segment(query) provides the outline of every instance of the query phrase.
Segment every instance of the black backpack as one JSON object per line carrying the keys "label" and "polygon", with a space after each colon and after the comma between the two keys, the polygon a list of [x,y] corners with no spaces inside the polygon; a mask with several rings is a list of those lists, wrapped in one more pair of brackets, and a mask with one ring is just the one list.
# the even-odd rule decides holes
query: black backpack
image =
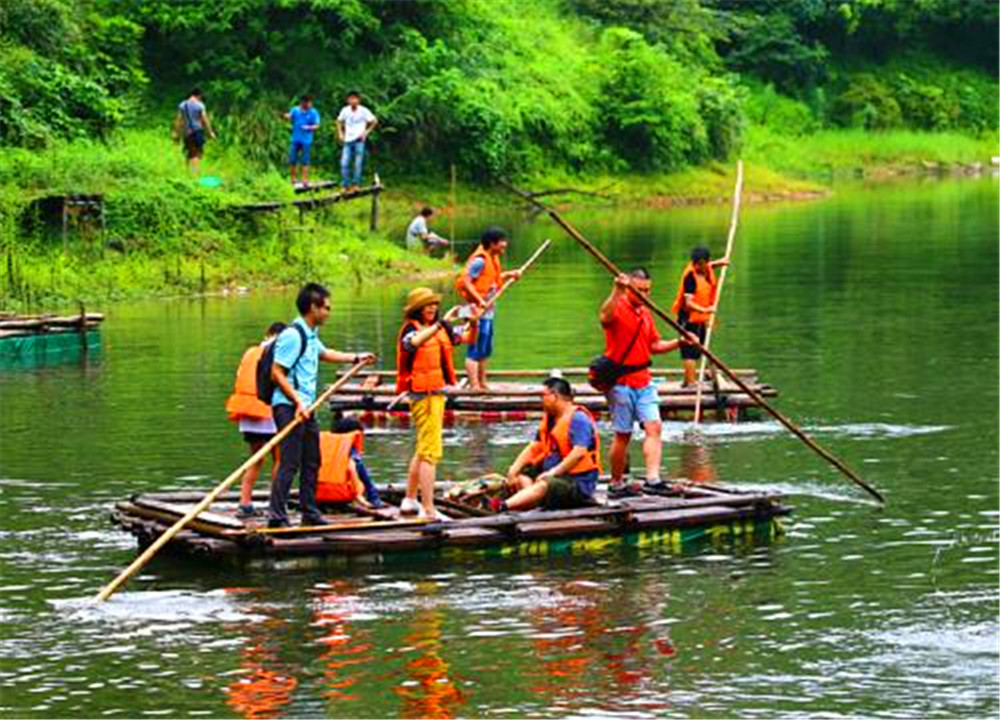
{"label": "black backpack", "polygon": [[[642,364],[626,365],[614,360],[606,355],[602,354],[594,359],[588,367],[588,381],[590,385],[600,392],[607,393],[611,390],[620,378],[651,366],[651,362],[648,361]],[[627,357],[642,331],[642,324],[644,319],[640,319],[636,332],[622,356],[622,361]]]}
{"label": "black backpack", "polygon": [[[258,362],[256,370],[256,392],[258,399],[270,405],[276,385],[273,380],[271,375],[274,362],[274,354],[278,338],[274,338],[265,348]],[[300,350],[294,363],[287,369],[290,373],[298,363],[305,351],[307,342],[305,331],[297,324],[291,325],[299,334],[301,343]]]}

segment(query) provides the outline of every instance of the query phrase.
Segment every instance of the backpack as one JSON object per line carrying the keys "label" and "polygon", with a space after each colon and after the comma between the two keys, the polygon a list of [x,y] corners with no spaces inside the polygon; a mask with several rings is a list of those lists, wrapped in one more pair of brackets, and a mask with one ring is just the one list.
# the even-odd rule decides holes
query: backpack
{"label": "backpack", "polygon": [[[641,364],[631,365],[626,365],[614,360],[603,353],[594,359],[588,367],[588,383],[601,393],[608,393],[614,386],[619,378],[646,368],[653,364],[649,361]],[[642,320],[640,320],[635,334],[622,355],[622,361],[628,356],[642,330]]]}
{"label": "backpack", "polygon": [[[256,370],[256,396],[262,401],[270,405],[276,385],[271,376],[274,360],[274,354],[278,338],[274,338],[265,348],[258,362]],[[288,369],[289,373],[295,368],[305,351],[307,342],[305,331],[297,324],[291,325],[299,334],[301,343],[300,350],[295,361]]]}

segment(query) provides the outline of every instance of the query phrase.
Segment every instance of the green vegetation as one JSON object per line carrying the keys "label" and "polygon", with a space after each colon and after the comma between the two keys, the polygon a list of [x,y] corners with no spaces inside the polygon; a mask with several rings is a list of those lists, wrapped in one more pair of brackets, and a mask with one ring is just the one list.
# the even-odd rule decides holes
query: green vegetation
{"label": "green vegetation", "polygon": [[[878,166],[893,172],[922,163],[982,163],[997,152],[997,5],[989,0],[479,0],[388,2],[353,0],[9,0],[0,7],[0,239],[0,303],[199,289],[204,258],[206,287],[296,280],[349,258],[348,278],[429,266],[379,238],[369,240],[360,217],[344,211],[310,219],[305,232],[280,232],[276,222],[238,220],[224,208],[240,201],[290,199],[283,177],[288,131],[280,115],[301,91],[315,94],[325,122],[313,153],[319,168],[335,168],[339,150],[332,134],[333,119],[346,90],[357,87],[383,123],[370,144],[370,165],[413,199],[443,201],[449,168],[456,165],[465,197],[484,197],[497,177],[510,176],[534,186],[607,187],[621,201],[653,202],[729,197],[732,161],[738,153],[748,162],[747,190],[767,196],[814,192],[841,169]],[[175,106],[195,83],[204,89],[220,140],[208,146],[208,166],[225,180],[221,189],[198,188],[183,172],[176,147],[166,141]],[[33,200],[56,192],[97,192],[106,195],[108,226],[100,241],[75,238],[67,248],[31,220]]]}

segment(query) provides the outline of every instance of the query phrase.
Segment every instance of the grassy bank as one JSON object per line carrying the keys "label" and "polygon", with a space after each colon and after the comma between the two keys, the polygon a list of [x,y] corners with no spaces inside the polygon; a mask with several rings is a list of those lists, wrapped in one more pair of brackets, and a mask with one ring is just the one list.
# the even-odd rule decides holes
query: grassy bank
{"label": "grassy bank", "polygon": [[[81,300],[89,305],[121,299],[288,285],[313,277],[329,284],[358,284],[445,272],[449,264],[405,251],[398,238],[367,230],[369,204],[363,201],[299,216],[295,211],[249,217],[231,212],[232,205],[263,201],[289,201],[294,196],[282,171],[259,169],[236,150],[213,142],[203,171],[224,181],[219,188],[202,188],[189,177],[177,147],[160,131],[122,130],[108,145],[86,140],[57,143],[41,152],[5,148],[0,177],[0,309],[46,309]],[[942,132],[829,130],[793,135],[753,125],[742,153],[746,162],[745,193],[748,201],[812,197],[828,193],[833,180],[842,175],[890,175],[926,171],[927,167],[987,163],[996,152],[996,141]],[[558,202],[667,206],[728,201],[732,191],[732,163],[713,162],[667,174],[575,175],[557,172],[520,178],[519,183],[534,190],[566,186],[601,193],[602,197],[565,194]],[[106,228],[102,234],[96,227],[70,232],[64,245],[59,224],[46,223],[32,204],[37,198],[64,193],[102,193],[105,201]],[[382,227],[399,228],[421,204],[449,205],[449,182],[391,177],[383,202]],[[457,214],[478,205],[509,205],[511,199],[504,190],[459,178]]]}
{"label": "grassy bank", "polygon": [[[215,143],[208,156],[204,172],[223,179],[221,187],[203,188],[189,177],[177,147],[159,132],[125,130],[107,145],[84,140],[57,144],[42,152],[5,148],[0,177],[0,310],[47,309],[80,300],[90,304],[137,297],[185,294],[251,287],[270,287],[299,283],[305,278],[319,278],[330,285],[364,283],[443,271],[445,263],[409,253],[381,233],[370,233],[367,228],[368,203],[361,209],[307,212],[302,221],[294,211],[258,216],[232,213],[233,205],[262,201],[287,201],[295,198],[284,177],[276,171],[258,171],[236,153]],[[102,233],[96,222],[70,231],[64,244],[59,218],[46,218],[33,203],[40,198],[69,193],[102,193],[106,227]]]}

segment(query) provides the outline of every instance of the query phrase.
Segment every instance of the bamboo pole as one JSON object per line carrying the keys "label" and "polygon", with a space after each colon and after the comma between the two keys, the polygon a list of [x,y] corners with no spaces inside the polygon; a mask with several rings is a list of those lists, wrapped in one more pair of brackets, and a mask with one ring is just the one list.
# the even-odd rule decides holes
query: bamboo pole
{"label": "bamboo pole", "polygon": [[[698,347],[707,358],[760,406],[811,449],[835,467],[846,477],[873,496],[880,504],[885,505],[885,500],[881,493],[866,482],[841,460],[823,448],[794,423],[774,408],[758,393],[748,385],[714,353],[694,338],[691,343]],[[521,197],[545,212],[613,276],[617,277],[622,274],[621,270],[583,236],[557,212],[508,183],[504,182],[506,186]],[[643,304],[680,334],[687,335],[678,322],[643,293],[633,293]]]}
{"label": "bamboo pole", "polygon": [[[737,176],[733,199],[733,204],[727,240],[726,251],[724,257],[728,259],[731,255],[737,228],[739,213],[743,180],[743,161],[739,160],[737,166]],[[714,304],[715,310],[712,314],[707,327],[704,345],[707,349],[710,345],[728,268],[728,264],[723,267],[721,271]],[[701,359],[697,380],[697,390],[693,422],[697,425],[701,421],[702,387],[707,361],[704,354]],[[713,385],[717,396],[718,394],[718,382],[713,372]]]}
{"label": "bamboo pole", "polygon": [[[275,436],[252,455],[210,492],[196,505],[162,534],[135,560],[97,594],[96,601],[100,602],[105,601],[123,584],[140,569],[168,542],[193,519],[210,506],[219,495],[227,490],[250,467],[268,455],[301,421],[297,416],[293,421],[280,430]],[[367,363],[359,362],[351,367],[344,375],[322,393],[309,408],[310,415],[318,410],[327,399]]]}

